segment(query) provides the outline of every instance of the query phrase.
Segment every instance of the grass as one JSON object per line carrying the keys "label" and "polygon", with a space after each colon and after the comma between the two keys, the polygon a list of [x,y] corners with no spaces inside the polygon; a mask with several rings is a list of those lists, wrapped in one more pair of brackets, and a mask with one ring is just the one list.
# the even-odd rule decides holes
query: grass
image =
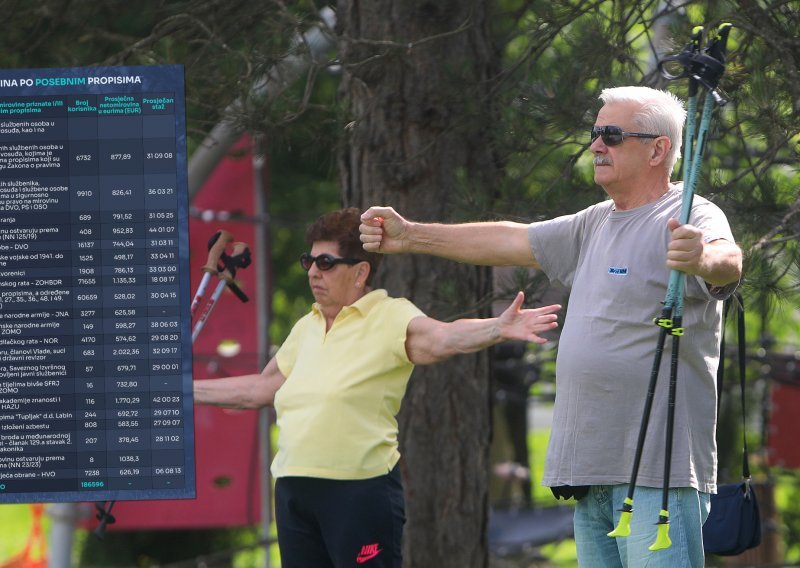
{"label": "grass", "polygon": [[[554,505],[556,502],[549,488],[542,486],[540,482],[544,473],[544,458],[550,433],[548,429],[539,429],[529,432],[528,437],[529,455],[533,456],[531,468],[533,498],[535,503],[542,503],[546,505]],[[567,539],[560,542],[546,545],[541,548],[542,555],[547,558],[552,565],[565,568],[578,567],[576,547],[574,539]],[[564,504],[560,500],[558,504]]]}
{"label": "grass", "polygon": [[[13,505],[0,505],[0,525],[4,534],[0,540],[0,568],[23,551],[29,540],[32,530],[32,515],[31,506],[27,504]],[[263,566],[265,552],[263,548],[256,548],[238,553],[231,564],[235,568],[249,568],[255,566]],[[80,556],[80,550],[87,538],[94,538],[87,530],[78,528],[76,532],[73,545],[73,561]],[[45,548],[47,550],[50,524],[49,518],[45,512],[42,518],[42,526]],[[271,567],[280,568],[279,552],[277,546],[271,546],[270,551]],[[272,531],[274,537],[275,528],[273,524]],[[250,544],[243,541],[242,545]]]}
{"label": "grass", "polygon": [[[0,568],[9,560],[21,553],[29,539],[32,527],[31,505],[0,505],[0,525],[4,534],[0,540]],[[528,440],[530,451],[533,483],[532,488],[534,502],[542,507],[556,504],[549,490],[539,483],[543,475],[543,466],[549,431],[544,429],[538,429],[529,433]],[[551,544],[541,547],[540,551],[551,567],[566,568],[577,566],[575,546],[574,540],[568,539],[561,542]],[[794,509],[794,502],[800,493],[795,475],[777,475],[776,480],[776,498],[778,509],[785,512]],[[265,551],[261,548],[255,548],[237,554],[233,562],[234,568],[246,568],[263,565]],[[280,561],[277,546],[272,546],[270,551],[271,567],[280,568]],[[787,552],[787,560],[798,561],[800,557],[797,546],[789,546]],[[75,540],[76,550],[88,538],[85,530],[78,529]],[[43,517],[43,531],[47,539],[50,520],[46,513]]]}
{"label": "grass", "polygon": [[[541,485],[544,472],[544,459],[550,432],[549,428],[537,428],[528,431],[527,439],[528,445],[532,500],[535,507],[543,508],[559,505],[564,506],[565,502],[555,500],[549,488]],[[574,538],[540,546],[537,551],[540,557],[546,559],[546,564],[540,563],[530,564],[529,554],[523,554],[521,558],[505,558],[497,561],[497,566],[514,566],[519,568],[531,566],[561,568],[572,568],[577,566],[577,556]],[[494,419],[491,461],[497,463],[510,460],[511,450],[508,444],[509,436],[506,422],[499,416],[501,412],[494,412]],[[508,499],[507,489],[499,487],[504,484],[495,478],[489,494],[503,495],[503,501]],[[513,499],[521,497],[519,491],[520,487],[515,487]]]}

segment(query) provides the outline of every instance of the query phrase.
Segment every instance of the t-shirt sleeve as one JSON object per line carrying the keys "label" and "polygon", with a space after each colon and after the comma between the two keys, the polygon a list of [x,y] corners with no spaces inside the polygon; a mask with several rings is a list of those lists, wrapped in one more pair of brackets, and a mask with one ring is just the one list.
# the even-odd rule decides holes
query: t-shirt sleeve
{"label": "t-shirt sleeve", "polygon": [[703,239],[707,243],[717,240],[722,239],[735,243],[729,224],[725,215],[719,207],[713,203],[706,200],[692,208],[689,222],[703,231]]}
{"label": "t-shirt sleeve", "polygon": [[531,223],[528,228],[528,238],[534,256],[544,272],[553,283],[559,283],[568,287],[572,285],[579,258],[580,251],[586,228],[586,221],[589,210],[584,210],[575,214],[557,217],[546,221]]}
{"label": "t-shirt sleeve", "polygon": [[[703,242],[708,243],[721,239],[735,244],[735,240],[726,217],[720,208],[712,202],[705,200],[693,207],[688,222],[703,231]],[[723,286],[709,286],[700,276],[696,276],[687,280],[687,295],[705,299],[723,300],[730,296],[739,285],[739,281]]]}

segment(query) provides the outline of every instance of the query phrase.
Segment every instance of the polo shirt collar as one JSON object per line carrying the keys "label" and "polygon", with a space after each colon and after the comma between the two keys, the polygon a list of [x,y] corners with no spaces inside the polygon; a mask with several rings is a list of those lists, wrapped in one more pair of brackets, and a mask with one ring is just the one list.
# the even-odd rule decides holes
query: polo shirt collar
{"label": "polo shirt collar", "polygon": [[[362,316],[366,316],[373,307],[388,297],[388,292],[384,289],[377,289],[368,293],[352,304],[343,307],[337,318],[342,315],[352,311],[358,311]],[[317,315],[322,316],[320,305],[315,302],[312,306],[312,311]]]}

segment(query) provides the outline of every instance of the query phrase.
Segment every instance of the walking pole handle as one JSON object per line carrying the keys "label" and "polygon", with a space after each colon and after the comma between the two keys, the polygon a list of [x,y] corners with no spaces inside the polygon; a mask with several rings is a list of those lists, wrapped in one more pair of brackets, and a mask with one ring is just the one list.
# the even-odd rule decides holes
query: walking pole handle
{"label": "walking pole handle", "polygon": [[[664,78],[668,80],[675,80],[690,76],[690,70],[694,59],[699,52],[704,30],[703,26],[695,26],[692,30],[689,43],[686,44],[680,54],[665,57],[660,60],[657,65],[659,70]],[[677,62],[680,72],[671,72],[672,66],[668,70],[667,63]]]}
{"label": "walking pole handle", "polygon": [[218,273],[219,278],[229,284],[233,282],[235,275],[236,269],[241,268],[246,268],[251,262],[250,250],[248,245],[243,242],[233,242],[232,255],[225,255],[221,258],[225,268]]}
{"label": "walking pole handle", "polygon": [[[727,102],[719,93],[717,87],[725,68],[728,37],[733,25],[729,23],[723,23],[709,36],[706,48],[699,50],[703,29],[700,25],[693,28],[690,41],[679,55],[663,57],[658,63],[658,67],[662,75],[668,80],[673,80],[687,77],[703,85],[721,107]],[[680,73],[671,71],[666,66],[671,63],[677,63],[680,68]],[[696,90],[690,80],[690,91]],[[690,96],[695,93],[690,92]]]}
{"label": "walking pole handle", "polygon": [[221,282],[226,283],[231,292],[242,302],[248,302],[249,298],[239,287],[234,280],[237,269],[242,268],[247,268],[251,263],[251,255],[250,250],[247,244],[242,242],[236,242],[233,246],[233,255],[228,255],[223,253],[221,260],[223,267],[218,273]]}
{"label": "walking pole handle", "polygon": [[726,62],[727,48],[727,42],[729,34],[733,26],[729,23],[722,23],[717,29],[712,37],[710,37],[705,52],[708,56],[719,62],[723,67],[723,71]]}
{"label": "walking pole handle", "polygon": [[233,235],[229,232],[225,230],[219,230],[209,241],[209,250],[207,260],[205,264],[201,269],[208,274],[217,274],[218,270],[219,262],[229,243],[233,241]]}

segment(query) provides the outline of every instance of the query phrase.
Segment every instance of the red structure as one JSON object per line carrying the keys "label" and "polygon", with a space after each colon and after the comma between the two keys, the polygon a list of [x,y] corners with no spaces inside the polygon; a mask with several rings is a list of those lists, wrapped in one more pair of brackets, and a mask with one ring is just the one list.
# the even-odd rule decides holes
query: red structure
{"label": "red structure", "polygon": [[800,468],[800,446],[797,442],[797,434],[800,430],[800,376],[800,359],[792,355],[771,354],[769,357],[770,375],[773,380],[771,388],[771,408],[769,416],[768,459],[770,465],[791,468]]}

